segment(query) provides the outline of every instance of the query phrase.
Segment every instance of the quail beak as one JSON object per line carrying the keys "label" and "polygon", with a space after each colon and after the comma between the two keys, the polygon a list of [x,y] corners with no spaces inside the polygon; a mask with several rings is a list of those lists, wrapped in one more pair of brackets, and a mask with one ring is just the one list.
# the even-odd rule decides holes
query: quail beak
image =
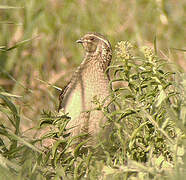
{"label": "quail beak", "polygon": [[75,42],[77,43],[81,43],[85,42],[81,39],[80,39]]}

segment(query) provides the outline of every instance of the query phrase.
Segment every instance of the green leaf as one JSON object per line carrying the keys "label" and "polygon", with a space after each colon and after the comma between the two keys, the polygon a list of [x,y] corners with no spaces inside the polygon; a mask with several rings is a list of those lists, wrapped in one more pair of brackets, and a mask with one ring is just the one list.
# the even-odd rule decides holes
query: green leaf
{"label": "green leaf", "polygon": [[14,127],[15,127],[16,131],[15,133],[18,134],[19,132],[20,118],[18,114],[17,110],[15,106],[7,97],[0,93],[0,97],[5,103],[11,111],[13,114],[15,122],[15,124],[11,122]]}
{"label": "green leaf", "polygon": [[165,159],[163,155],[160,155],[155,161],[156,166],[158,166],[158,168],[161,168],[161,166]]}
{"label": "green leaf", "polygon": [[42,151],[38,148],[33,145],[22,138],[18,136],[10,131],[8,131],[9,134],[13,139],[18,141],[28,147],[37,152],[42,153]]}
{"label": "green leaf", "polygon": [[10,47],[5,50],[8,51],[9,51],[24,45],[25,44],[29,42],[38,37],[37,35],[36,37],[35,37],[21,41]]}
{"label": "green leaf", "polygon": [[0,5],[0,9],[20,9],[24,7],[20,7],[10,6],[4,5]]}
{"label": "green leaf", "polygon": [[162,89],[160,92],[159,97],[158,95],[157,100],[155,106],[158,107],[162,104],[162,103],[167,97],[165,91]]}
{"label": "green leaf", "polygon": [[20,98],[24,96],[22,96],[13,94],[5,92],[1,92],[0,94],[1,94],[8,97]]}
{"label": "green leaf", "polygon": [[53,145],[52,150],[52,158],[54,158],[56,154],[57,149],[60,145],[61,144],[67,144],[66,140],[59,140]]}

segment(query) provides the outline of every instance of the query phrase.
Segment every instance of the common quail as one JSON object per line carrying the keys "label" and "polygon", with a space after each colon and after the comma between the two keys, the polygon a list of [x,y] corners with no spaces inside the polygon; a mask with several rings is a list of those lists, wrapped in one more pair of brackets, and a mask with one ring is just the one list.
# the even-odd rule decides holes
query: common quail
{"label": "common quail", "polygon": [[[95,103],[93,103],[93,99],[96,97],[100,102],[104,102],[104,106],[108,106],[109,86],[109,74],[106,74],[105,71],[109,65],[111,61],[112,57],[112,51],[111,46],[108,40],[103,36],[97,33],[89,33],[85,35],[80,39],[75,42],[81,43],[85,51],[85,55],[84,59],[73,75],[71,80],[63,90],[59,98],[60,102],[59,106],[59,110],[63,108],[65,113],[70,113],[68,114],[71,118],[67,126],[72,136],[78,135],[82,133],[86,133],[93,137],[98,136],[102,125],[107,121],[106,117],[104,117],[103,112],[95,109],[96,107]],[[106,132],[108,133],[108,129]],[[105,102],[106,97],[107,99]]]}

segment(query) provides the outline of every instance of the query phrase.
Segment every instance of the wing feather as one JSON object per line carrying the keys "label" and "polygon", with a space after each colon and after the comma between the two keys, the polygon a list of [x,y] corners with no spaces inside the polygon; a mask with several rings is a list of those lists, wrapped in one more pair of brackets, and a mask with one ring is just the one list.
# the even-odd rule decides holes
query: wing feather
{"label": "wing feather", "polygon": [[71,82],[70,80],[62,90],[59,96],[59,102],[58,113],[59,111],[59,110],[63,108],[62,103],[63,105],[63,100],[66,93],[69,88]]}

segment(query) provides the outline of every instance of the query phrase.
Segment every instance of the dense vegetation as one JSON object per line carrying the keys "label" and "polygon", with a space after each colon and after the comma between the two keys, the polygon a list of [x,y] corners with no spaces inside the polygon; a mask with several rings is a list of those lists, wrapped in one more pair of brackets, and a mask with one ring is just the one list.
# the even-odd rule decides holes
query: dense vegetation
{"label": "dense vegetation", "polygon": [[[91,1],[29,0],[18,0],[5,0],[0,3],[0,30],[1,34],[0,39],[0,179],[99,179],[134,179],[139,180],[158,179],[182,179],[186,176],[185,137],[186,130],[185,126],[186,114],[186,76],[184,72],[186,65],[184,58],[184,11],[186,4],[184,0],[178,3],[173,0],[148,1],[144,0],[136,1],[126,1],[118,0],[113,2],[105,0],[99,1],[95,0]],[[64,128],[70,119],[67,115],[59,114],[56,111],[58,103],[59,87],[63,87],[70,77],[69,75],[80,62],[83,54],[82,50],[73,42],[85,33],[91,31],[95,31],[106,35],[111,42],[114,53],[112,64],[108,69],[112,77],[110,83],[111,87],[111,103],[115,103],[116,111],[108,112],[107,107],[103,107],[102,102],[95,101],[99,109],[109,118],[105,126],[112,124],[113,129],[107,142],[101,142],[95,147],[86,147],[86,141],[82,141],[75,149],[71,148],[77,137],[69,137]]]}

